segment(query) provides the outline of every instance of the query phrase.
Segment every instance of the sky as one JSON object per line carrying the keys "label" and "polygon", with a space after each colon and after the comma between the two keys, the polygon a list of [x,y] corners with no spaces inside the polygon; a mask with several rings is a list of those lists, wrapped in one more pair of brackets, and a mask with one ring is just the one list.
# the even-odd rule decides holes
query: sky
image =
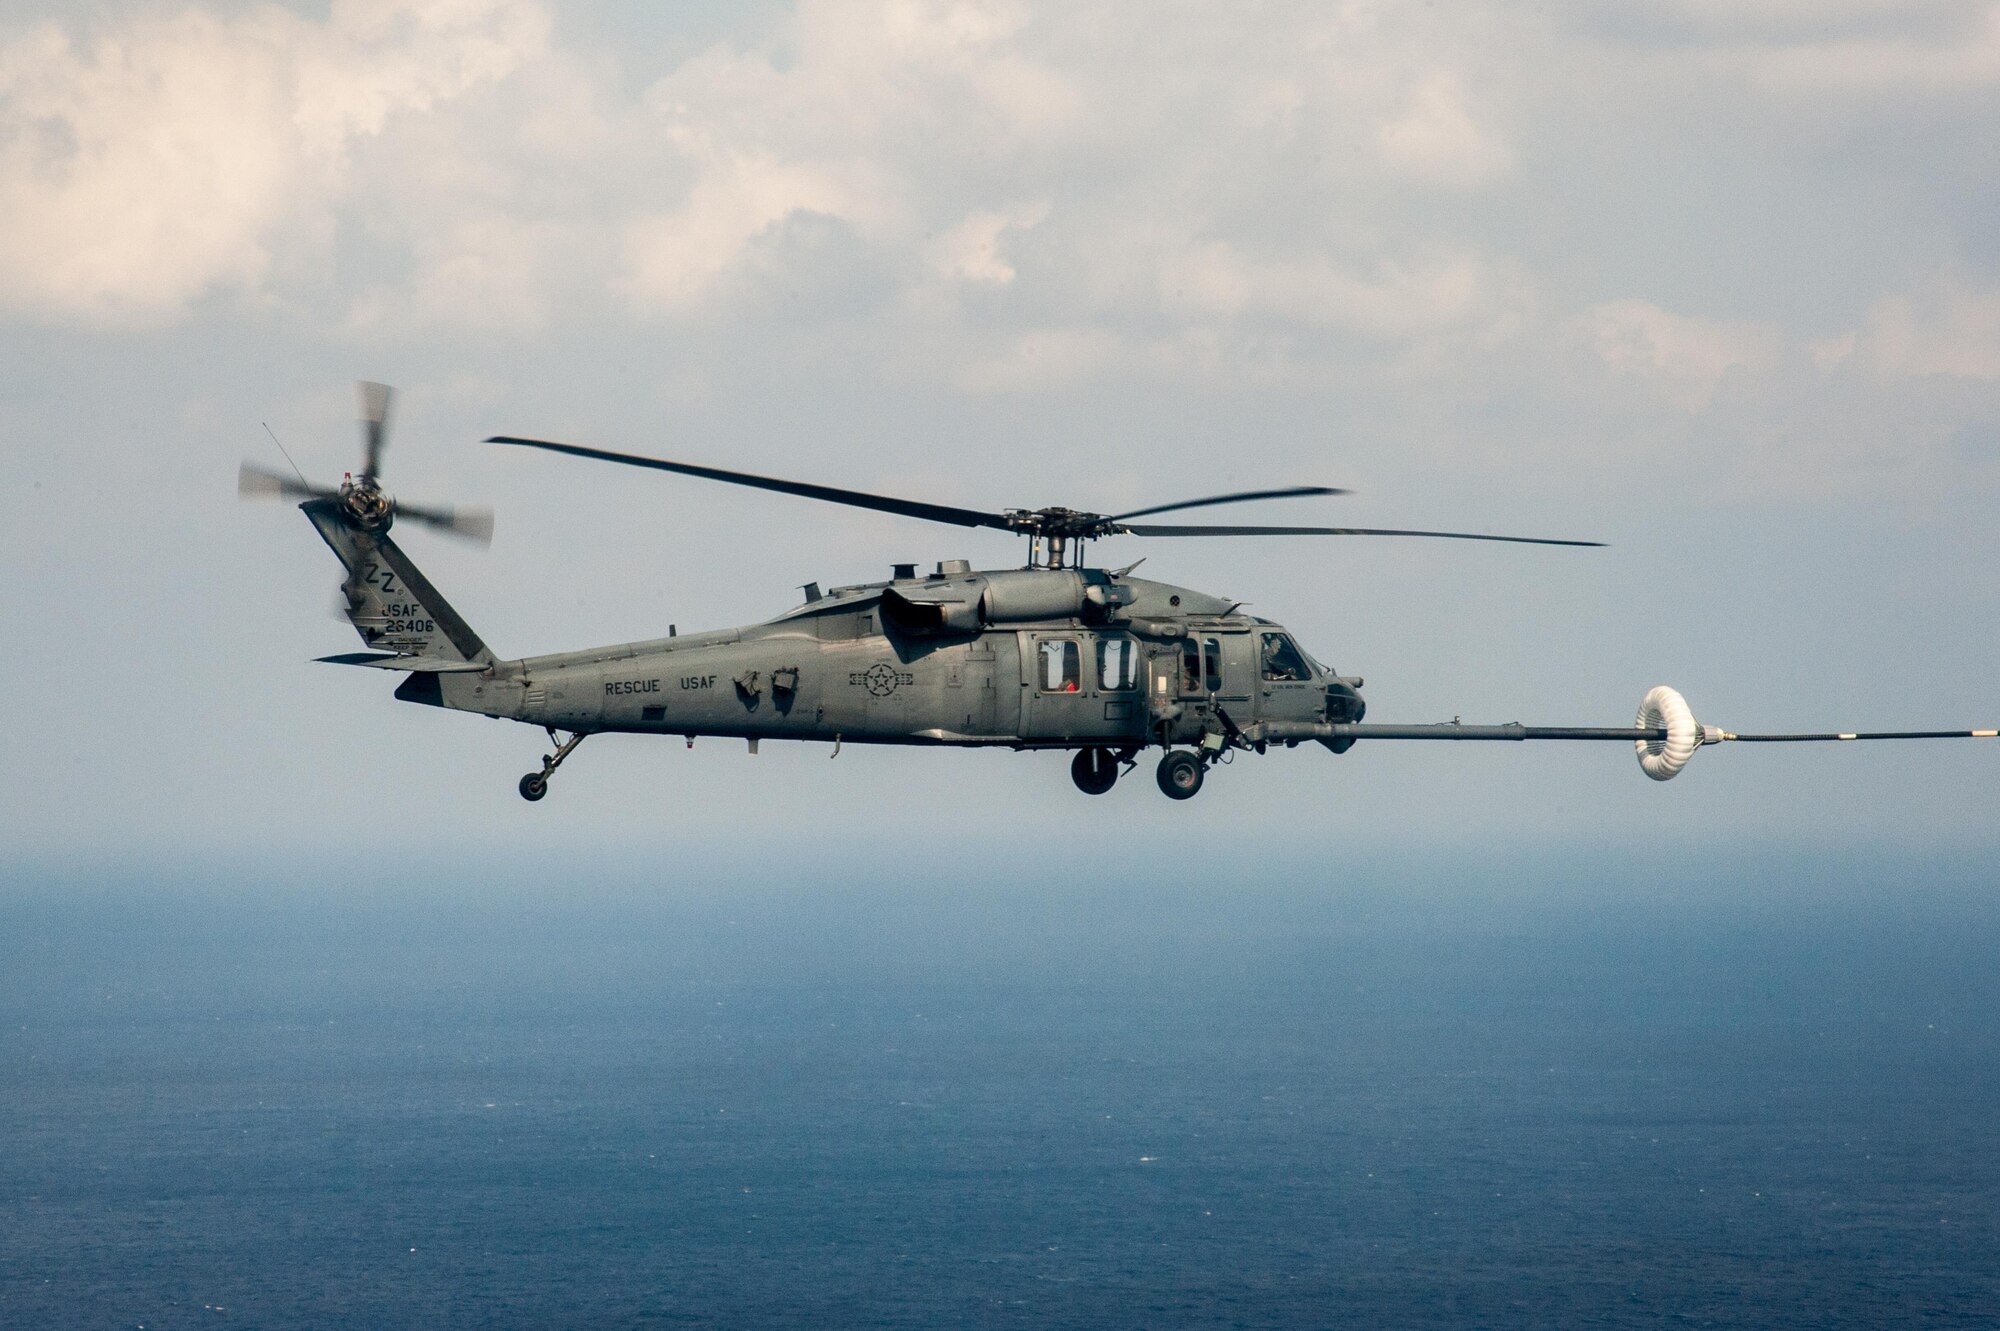
{"label": "sky", "polygon": [[297,513],[236,500],[238,462],[283,467],[266,426],[310,475],[332,481],[359,460],[352,382],[398,386],[384,479],[406,499],[493,505],[498,533],[483,552],[415,531],[402,544],[489,643],[510,657],[757,621],[796,605],[799,584],[868,581],[898,561],[1018,562],[1012,539],[481,444],[492,433],[534,435],[976,507],[1061,505],[1110,512],[1230,489],[1324,483],[1356,494],[1266,507],[1257,520],[1486,531],[1607,541],[1598,551],[1379,540],[1119,541],[1092,552],[1155,578],[1245,600],[1367,688],[1371,720],[1623,725],[1651,684],[1680,687],[1702,720],[1738,731],[1996,726],[2000,546],[2000,4],[1866,0],[1500,4],[537,3],[533,0],[366,0],[320,5],[14,2],[0,17],[1,656],[12,750],[0,781],[0,845],[8,859],[342,853],[413,871],[463,853],[785,854],[969,856],[1020,844],[1327,858],[1343,850],[1550,846],[1657,860],[1688,844],[1994,847],[1996,745],[1720,748],[1662,787],[1611,746],[1384,745],[1238,761],[1186,805],[1160,798],[1146,769],[1101,800],[1073,791],[1062,756],[827,748],[605,737],[585,743],[536,807],[513,791],[547,746],[538,730],[396,703],[379,675],[312,663],[358,644],[332,611],[339,569]]}

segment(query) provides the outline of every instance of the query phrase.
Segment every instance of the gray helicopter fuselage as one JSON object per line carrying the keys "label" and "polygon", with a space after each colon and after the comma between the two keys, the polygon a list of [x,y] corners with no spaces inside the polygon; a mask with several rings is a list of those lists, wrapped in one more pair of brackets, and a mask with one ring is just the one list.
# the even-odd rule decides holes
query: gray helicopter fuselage
{"label": "gray helicopter fuselage", "polygon": [[1631,727],[1365,723],[1360,679],[1339,677],[1302,651],[1280,624],[1238,613],[1241,603],[1084,564],[1088,543],[1112,537],[1353,536],[1465,540],[1536,546],[1594,546],[1590,541],[1433,530],[1132,521],[1211,506],[1345,493],[1317,484],[1216,494],[1109,515],[1055,506],[993,510],[965,508],[546,440],[494,435],[491,442],[673,473],[965,528],[1004,530],[1029,540],[1028,567],[977,573],[962,559],[943,562],[926,578],[900,563],[892,580],[820,591],[814,583],[796,610],[741,628],[511,660],[497,655],[389,536],[398,517],[474,540],[491,537],[490,511],[395,503],[378,483],[391,390],[362,383],[363,470],[334,489],[244,463],[237,483],[243,496],[293,498],[346,570],[343,611],[369,650],[319,658],[324,662],[405,673],[397,698],[546,727],[555,750],[517,783],[524,800],[544,799],[551,776],[588,734],[621,732],[733,737],[873,743],[1076,749],[1069,776],[1084,794],[1107,794],[1149,745],[1165,748],[1155,777],[1163,794],[1180,801],[1196,795],[1209,768],[1237,753],[1314,741],[1340,754],[1360,740],[1629,742],[1649,778],[1670,780],[1700,746],[1731,740],[1798,742],[2000,737],[2000,729],[1738,734],[1696,722],[1682,695],[1661,685],[1648,692]]}
{"label": "gray helicopter fuselage", "polygon": [[1359,719],[1358,681],[1339,679],[1298,650],[1283,627],[1237,612],[1236,604],[1192,590],[1091,569],[1019,569],[979,573],[959,570],[836,589],[759,625],[493,663],[487,671],[413,676],[398,696],[581,734],[615,732],[901,744],[1122,749],[1198,740],[1207,733],[1260,721],[1320,722]]}

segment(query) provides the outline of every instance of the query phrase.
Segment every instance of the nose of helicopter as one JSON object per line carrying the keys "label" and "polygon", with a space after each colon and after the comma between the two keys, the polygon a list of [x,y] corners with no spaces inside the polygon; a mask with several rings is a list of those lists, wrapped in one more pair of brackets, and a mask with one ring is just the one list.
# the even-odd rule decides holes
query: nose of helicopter
{"label": "nose of helicopter", "polygon": [[1360,692],[1363,681],[1360,677],[1335,677],[1325,688],[1325,703],[1326,721],[1337,724],[1358,723],[1365,717],[1366,704]]}

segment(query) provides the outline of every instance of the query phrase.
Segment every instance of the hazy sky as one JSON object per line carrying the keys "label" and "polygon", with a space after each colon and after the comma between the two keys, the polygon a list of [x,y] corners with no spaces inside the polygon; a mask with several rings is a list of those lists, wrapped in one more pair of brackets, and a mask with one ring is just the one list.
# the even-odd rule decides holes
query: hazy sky
{"label": "hazy sky", "polygon": [[1693,839],[1995,841],[2000,745],[1705,751],[1667,787],[1608,746],[1379,746],[1239,762],[1183,806],[1138,779],[1097,801],[1073,792],[1060,756],[794,747],[609,737],[587,743],[533,808],[512,787],[546,747],[538,730],[395,704],[383,677],[310,662],[358,644],[331,612],[338,567],[298,514],[235,501],[238,460],[282,466],[261,421],[320,479],[354,466],[353,379],[401,388],[386,477],[407,498],[493,504],[499,533],[485,553],[413,532],[404,545],[495,649],[510,656],[752,621],[794,605],[797,584],[881,577],[893,560],[1018,561],[1011,540],[481,445],[489,433],[531,433],[975,506],[1127,507],[1230,488],[1317,481],[1358,495],[1266,509],[1261,518],[1605,539],[1605,552],[1380,541],[1119,541],[1094,553],[1252,604],[1367,685],[1372,719],[1624,724],[1648,685],[1675,683],[1705,720],[1737,729],[1993,725],[2000,622],[2000,4],[1853,0],[1681,0],[1658,4],[552,4],[499,0],[271,5],[26,2],[0,16],[0,425],[10,472],[0,505],[0,640],[12,744],[0,786],[0,844],[28,856],[308,848],[413,868],[461,848],[615,846],[658,854],[738,838],[940,856],[1030,834],[1051,848],[1184,838],[1190,853],[1549,840],[1658,854]]}

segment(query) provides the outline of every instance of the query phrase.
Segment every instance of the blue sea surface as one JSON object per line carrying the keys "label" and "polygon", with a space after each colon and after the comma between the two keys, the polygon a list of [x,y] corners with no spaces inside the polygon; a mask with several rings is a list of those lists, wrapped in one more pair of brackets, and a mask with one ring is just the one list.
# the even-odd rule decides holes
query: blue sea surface
{"label": "blue sea surface", "polygon": [[2000,1321],[2000,893],[1979,861],[1915,866],[1887,858],[1648,877],[1571,864],[1297,865],[1252,873],[1188,864],[931,875],[759,867],[478,870],[438,883],[345,885],[336,871],[16,871],[0,901],[0,1319],[7,1328],[381,1326],[1991,1327]]}

